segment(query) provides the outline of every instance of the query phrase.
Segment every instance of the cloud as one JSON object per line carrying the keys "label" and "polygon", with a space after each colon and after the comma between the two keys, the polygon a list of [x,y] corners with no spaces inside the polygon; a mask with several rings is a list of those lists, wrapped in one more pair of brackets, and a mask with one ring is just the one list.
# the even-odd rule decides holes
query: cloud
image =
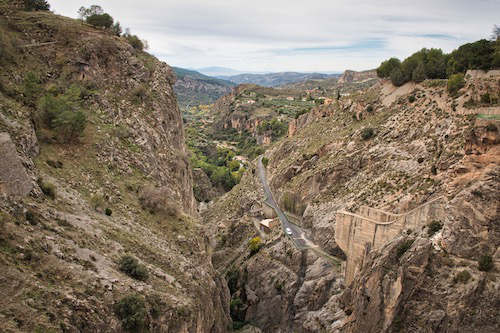
{"label": "cloud", "polygon": [[497,14],[500,10],[500,2],[496,0],[423,0],[404,3],[396,0],[328,0],[293,1],[275,0],[210,0],[144,0],[140,1],[124,0],[49,0],[55,12],[74,17],[79,6],[100,5],[124,26],[149,41],[151,52],[172,65],[195,68],[211,66],[224,66],[246,71],[281,71],[288,70],[311,71],[340,71],[348,68],[361,70],[375,67],[383,60],[391,56],[405,57],[423,47],[438,47],[448,52],[463,43],[487,37],[495,23],[499,24]]}

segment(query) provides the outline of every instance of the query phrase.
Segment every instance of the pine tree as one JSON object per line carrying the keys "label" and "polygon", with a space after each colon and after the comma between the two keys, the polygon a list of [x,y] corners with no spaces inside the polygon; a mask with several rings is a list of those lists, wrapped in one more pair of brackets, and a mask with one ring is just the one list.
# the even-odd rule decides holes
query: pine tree
{"label": "pine tree", "polygon": [[420,62],[415,69],[412,74],[412,81],[419,83],[420,82],[424,81],[426,78],[425,65],[421,62]]}

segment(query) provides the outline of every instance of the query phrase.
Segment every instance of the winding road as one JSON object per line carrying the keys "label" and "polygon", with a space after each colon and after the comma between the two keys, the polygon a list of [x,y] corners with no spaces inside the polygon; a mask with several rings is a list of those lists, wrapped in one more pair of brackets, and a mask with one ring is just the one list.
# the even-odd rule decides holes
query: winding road
{"label": "winding road", "polygon": [[[276,202],[273,195],[267,182],[266,171],[263,165],[261,156],[258,161],[258,170],[260,179],[263,186],[264,191],[266,195],[265,203],[269,206],[274,209],[281,223],[281,225],[285,234],[290,237],[290,238],[296,247],[301,250],[304,249],[316,247],[312,242],[308,240],[305,236],[304,232],[296,225],[290,222],[286,216],[280,208]],[[286,234],[286,230],[288,227],[291,231],[291,235]]]}

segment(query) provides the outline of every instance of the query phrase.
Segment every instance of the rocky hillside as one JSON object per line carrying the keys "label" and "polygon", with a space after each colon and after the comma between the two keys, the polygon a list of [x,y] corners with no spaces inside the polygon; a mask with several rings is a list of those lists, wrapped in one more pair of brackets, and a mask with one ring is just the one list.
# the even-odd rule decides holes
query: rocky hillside
{"label": "rocky hillside", "polygon": [[195,71],[185,69],[176,67],[173,68],[177,78],[174,86],[174,90],[180,107],[185,108],[196,106],[202,104],[211,104],[221,97],[231,92],[231,88],[236,85],[232,82],[207,76]]}
{"label": "rocky hillside", "polygon": [[[365,91],[351,94],[298,117],[295,133],[272,146],[265,154],[269,159],[268,174],[276,199],[296,217],[292,218],[301,226],[312,242],[332,257],[310,250],[298,250],[278,226],[268,235],[257,230],[258,222],[273,216],[262,202],[264,194],[255,167],[250,169],[239,184],[204,213],[207,224],[212,225],[216,250],[213,261],[216,269],[225,273],[231,294],[231,315],[236,325],[250,323],[264,332],[464,332],[495,332],[500,323],[495,313],[498,302],[498,273],[499,257],[498,206],[499,138],[498,117],[500,109],[497,103],[500,72],[467,72],[465,86],[456,94],[447,93],[446,80],[427,80],[419,84],[410,83],[398,88],[387,82],[379,83]],[[361,206],[376,208],[395,214],[402,214],[439,197],[439,206],[432,218],[423,217],[416,229],[405,228],[384,246],[374,248],[370,242],[356,244],[365,255],[359,272],[351,283],[344,280],[345,263],[337,264],[351,254],[342,250],[336,242],[335,228],[340,211],[362,214]],[[254,236],[262,239],[260,246],[255,247]]]}
{"label": "rocky hillside", "polygon": [[0,7],[0,147],[3,157],[0,163],[0,271],[0,332],[42,332],[63,331],[106,332],[147,330],[169,332],[225,332],[229,322],[227,286],[212,267],[207,239],[196,217],[196,207],[192,189],[192,177],[185,148],[182,121],[172,86],[175,77],[171,68],[148,54],[135,49],[124,39],[77,21],[45,12],[22,12],[4,5]]}

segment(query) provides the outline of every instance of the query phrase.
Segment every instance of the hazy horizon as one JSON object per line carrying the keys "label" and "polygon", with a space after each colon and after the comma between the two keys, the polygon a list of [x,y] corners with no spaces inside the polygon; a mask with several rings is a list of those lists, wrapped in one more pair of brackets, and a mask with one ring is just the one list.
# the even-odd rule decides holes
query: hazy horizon
{"label": "hazy horizon", "polygon": [[210,67],[226,67],[241,73],[300,72],[339,73],[347,69],[356,70],[366,70],[376,68],[383,60],[393,56],[404,58],[424,47],[436,47],[448,52],[462,44],[484,38],[488,38],[500,12],[500,1],[484,0],[475,2],[446,0],[440,1],[423,0],[417,3],[405,3],[389,0],[373,2],[365,0],[310,1],[306,4],[279,0],[265,2],[258,0],[253,2],[216,0],[209,2],[186,0],[182,2],[170,0],[145,0],[141,2],[112,0],[49,0],[53,11],[64,16],[76,17],[79,6],[99,5],[124,27],[129,27],[133,33],[149,42],[151,53],[173,66],[194,69]]}

